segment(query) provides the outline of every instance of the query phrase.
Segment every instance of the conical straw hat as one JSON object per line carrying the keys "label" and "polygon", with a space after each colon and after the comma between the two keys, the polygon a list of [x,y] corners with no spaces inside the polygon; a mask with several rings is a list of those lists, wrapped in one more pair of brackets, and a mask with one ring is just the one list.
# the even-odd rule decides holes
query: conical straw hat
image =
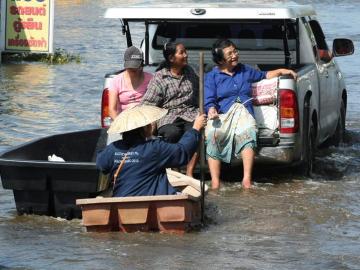
{"label": "conical straw hat", "polygon": [[111,134],[121,133],[136,129],[137,128],[145,126],[154,122],[158,120],[167,114],[168,110],[153,106],[149,105],[137,105],[137,106],[127,109],[119,114],[111,124],[107,132]]}

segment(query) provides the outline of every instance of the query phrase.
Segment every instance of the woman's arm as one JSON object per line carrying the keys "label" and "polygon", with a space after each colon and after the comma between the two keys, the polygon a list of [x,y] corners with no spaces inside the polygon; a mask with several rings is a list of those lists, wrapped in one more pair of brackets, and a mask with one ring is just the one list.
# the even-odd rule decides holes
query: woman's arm
{"label": "woman's arm", "polygon": [[268,71],[266,74],[266,79],[269,79],[283,75],[291,75],[295,80],[297,77],[297,73],[292,70],[288,69],[275,69],[277,70]]}
{"label": "woman's arm", "polygon": [[209,72],[205,77],[204,90],[204,102],[205,110],[208,114],[208,118],[211,119],[218,117],[217,95],[216,85],[215,82],[213,72]]}
{"label": "woman's arm", "polygon": [[118,106],[118,95],[117,91],[110,90],[109,93],[109,113],[110,117],[114,120],[118,114],[117,108]]}

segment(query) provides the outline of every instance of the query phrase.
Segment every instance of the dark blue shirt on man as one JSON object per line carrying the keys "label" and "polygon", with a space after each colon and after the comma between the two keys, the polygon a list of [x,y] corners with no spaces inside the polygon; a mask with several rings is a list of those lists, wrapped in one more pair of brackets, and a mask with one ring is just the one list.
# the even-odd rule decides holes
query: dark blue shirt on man
{"label": "dark blue shirt on man", "polygon": [[168,143],[159,139],[144,141],[146,140],[140,140],[129,148],[124,141],[120,140],[109,145],[97,155],[96,164],[97,168],[101,170],[105,174],[109,173],[112,180],[114,174],[125,154],[127,153],[127,158],[115,184],[113,195],[115,197],[138,196],[165,195],[175,194],[177,190],[172,187],[168,181],[166,173],[166,168],[177,167],[185,165],[190,161],[197,148],[200,137],[200,133],[196,129],[191,129],[185,133],[177,144]]}

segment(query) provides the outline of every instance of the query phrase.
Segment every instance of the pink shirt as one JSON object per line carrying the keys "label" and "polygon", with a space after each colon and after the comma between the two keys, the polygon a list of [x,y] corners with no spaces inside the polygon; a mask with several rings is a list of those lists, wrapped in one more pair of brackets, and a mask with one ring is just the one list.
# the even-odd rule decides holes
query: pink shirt
{"label": "pink shirt", "polygon": [[149,82],[153,76],[153,75],[144,71],[144,81],[137,89],[133,89],[133,87],[127,83],[124,76],[125,72],[123,72],[118,75],[112,79],[110,86],[110,91],[115,91],[118,95],[118,101],[117,112],[119,113],[140,103],[141,100],[146,91]]}

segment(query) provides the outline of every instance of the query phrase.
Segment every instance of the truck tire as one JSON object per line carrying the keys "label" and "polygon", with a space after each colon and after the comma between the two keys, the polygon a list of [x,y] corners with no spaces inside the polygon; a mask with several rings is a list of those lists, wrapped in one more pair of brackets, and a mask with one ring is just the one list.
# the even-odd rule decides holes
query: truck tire
{"label": "truck tire", "polygon": [[336,129],[334,133],[331,138],[331,144],[337,147],[341,143],[344,141],[345,131],[345,125],[346,111],[343,99],[341,102],[339,117]]}
{"label": "truck tire", "polygon": [[316,137],[316,133],[314,124],[312,120],[311,113],[311,101],[309,98],[304,104],[304,116],[303,125],[304,129],[303,136],[303,158],[301,162],[300,166],[298,166],[299,174],[303,175],[310,178],[313,176],[314,156],[316,147],[315,145]]}
{"label": "truck tire", "polygon": [[305,152],[303,164],[302,168],[303,170],[304,175],[308,177],[312,177],[313,175],[313,169],[315,157],[315,142],[316,138],[315,129],[312,123],[311,123],[309,129],[308,127],[307,138],[305,144]]}

